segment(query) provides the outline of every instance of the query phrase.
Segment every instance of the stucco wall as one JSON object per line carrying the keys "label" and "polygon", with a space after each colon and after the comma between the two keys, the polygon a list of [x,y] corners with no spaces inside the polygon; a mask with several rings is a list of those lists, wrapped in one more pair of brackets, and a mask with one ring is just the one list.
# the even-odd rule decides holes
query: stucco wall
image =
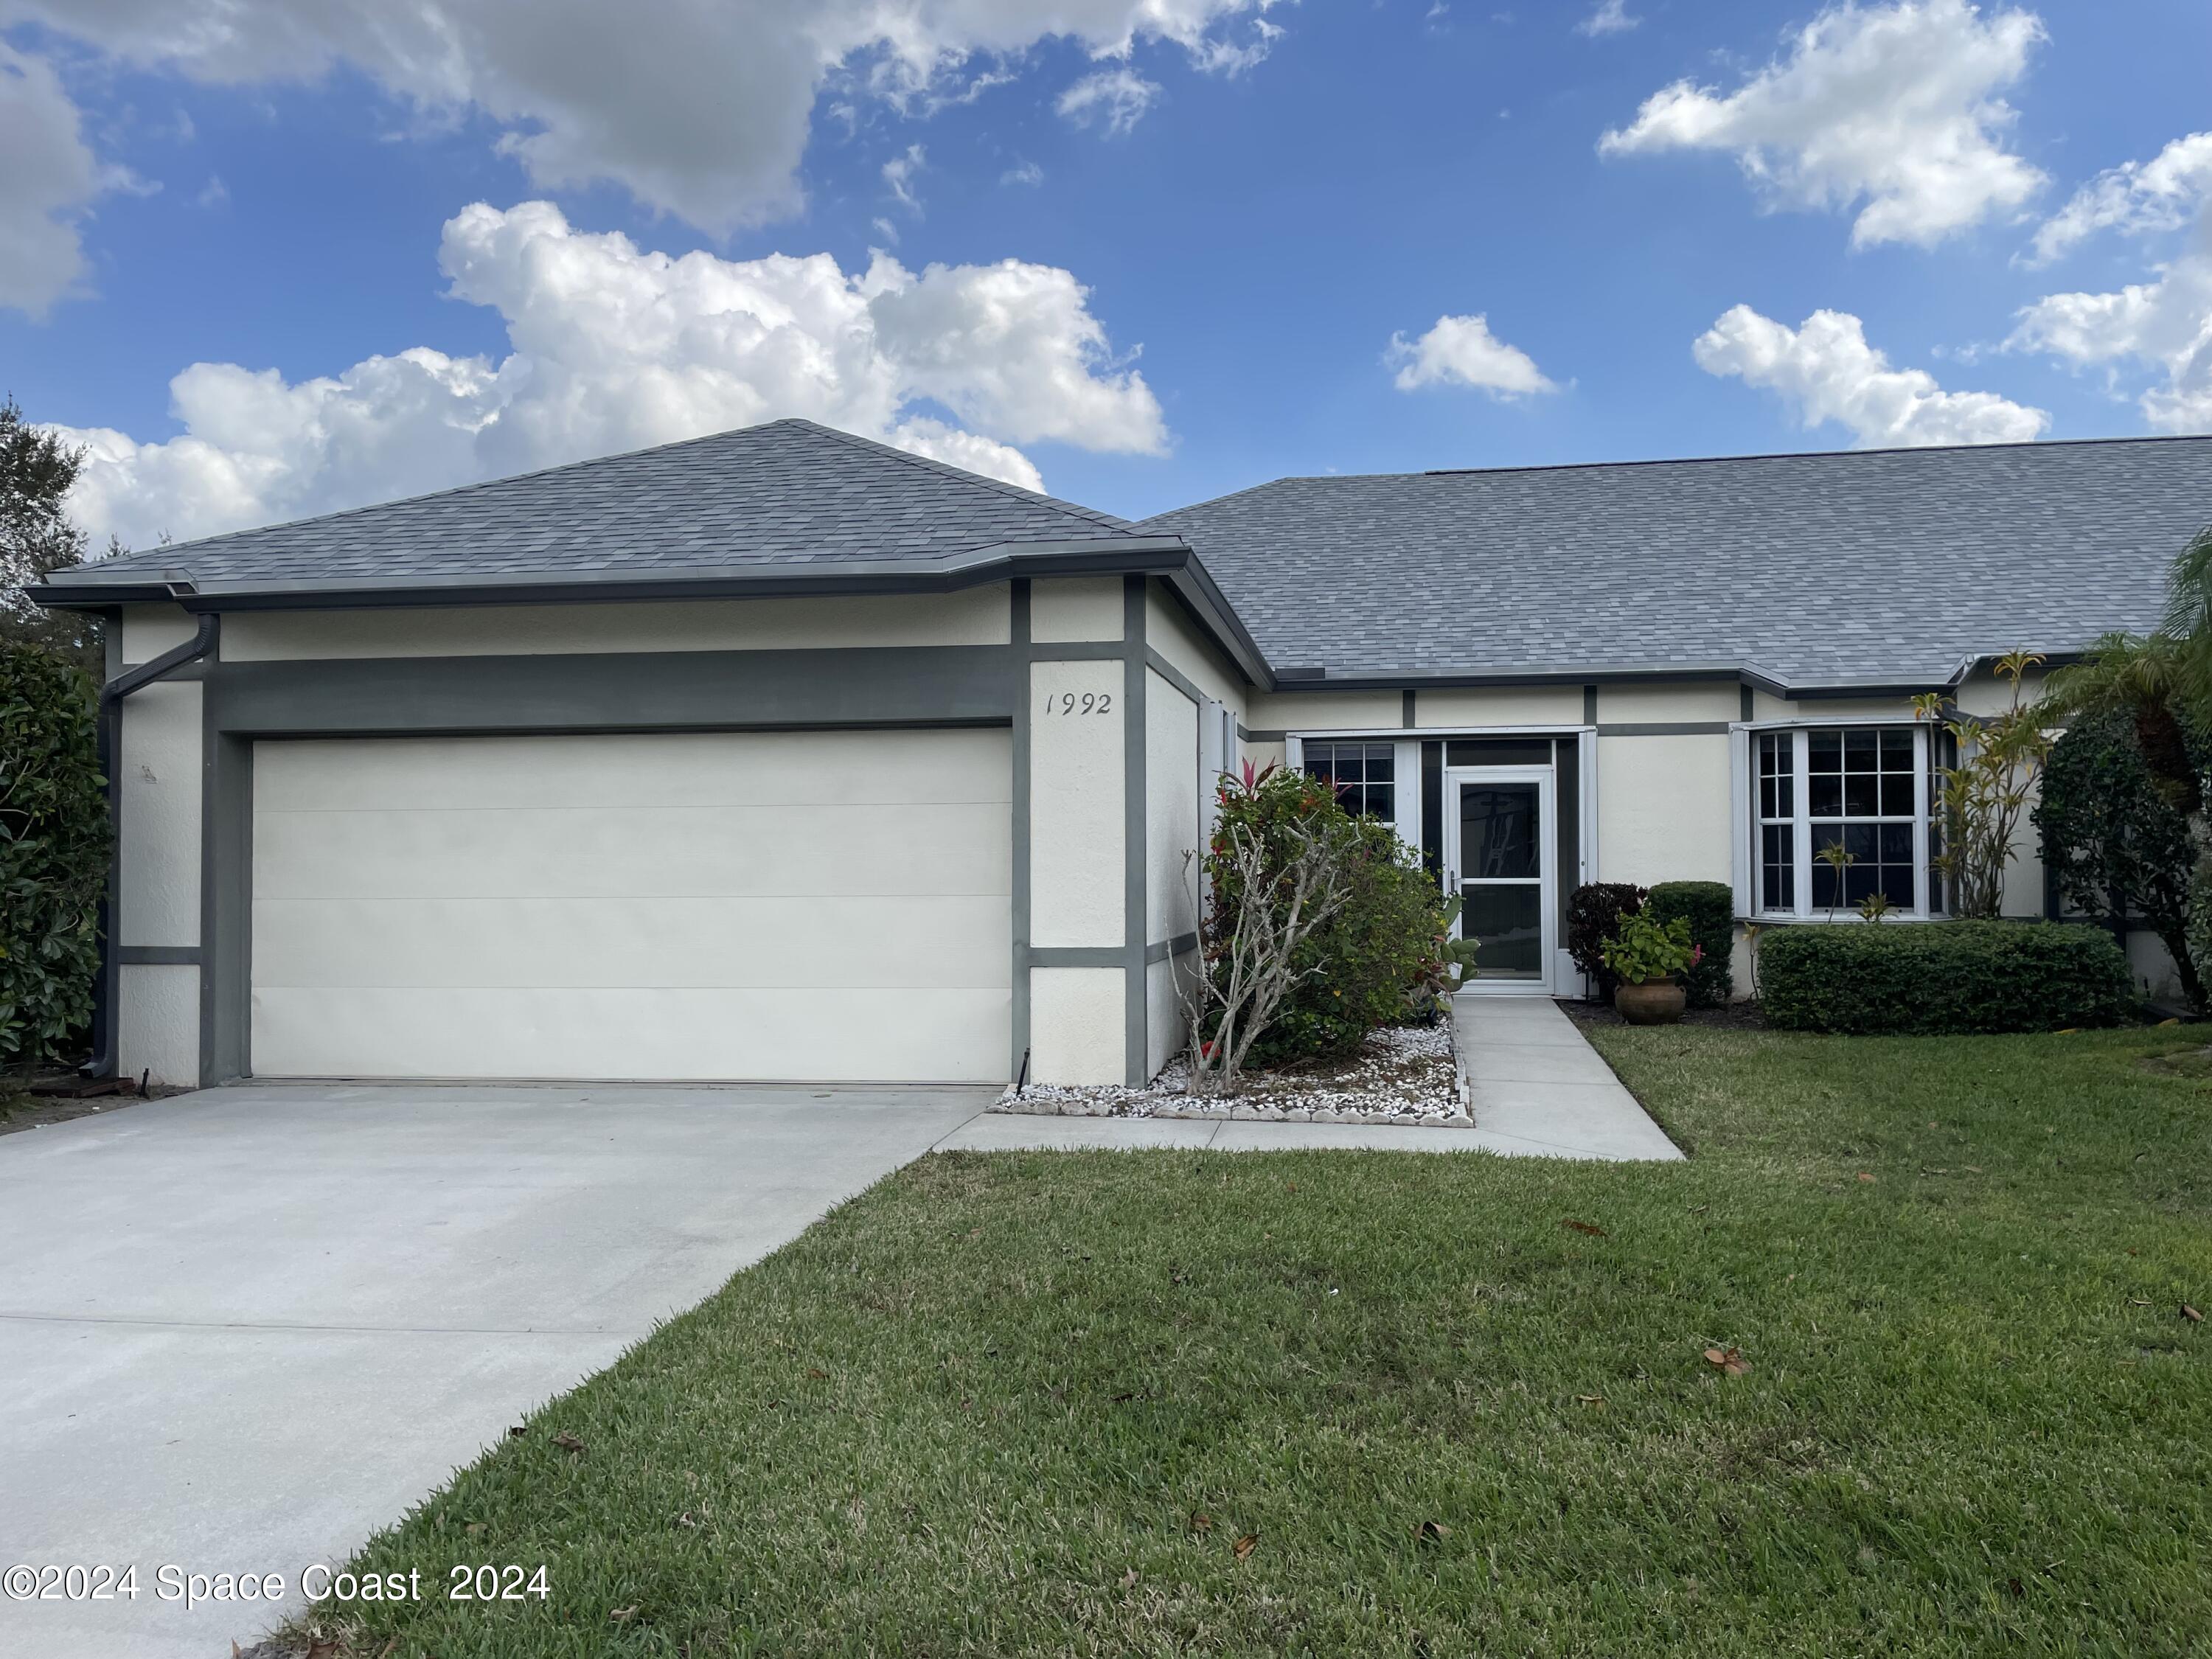
{"label": "stucco wall", "polygon": [[153,1082],[175,1087],[197,1087],[199,1082],[200,969],[188,964],[125,964],[119,970],[118,1073],[133,1079],[149,1073]]}
{"label": "stucco wall", "polygon": [[1481,688],[1424,690],[1416,694],[1415,726],[1425,730],[1581,724],[1583,714],[1582,690],[1577,685]]}
{"label": "stucco wall", "polygon": [[1125,1079],[1127,1033],[1124,969],[1038,967],[1031,969],[1032,1079],[1037,1082],[1073,1085],[1121,1084]]}
{"label": "stucco wall", "polygon": [[1395,691],[1328,692],[1296,690],[1252,694],[1243,723],[1253,731],[1321,731],[1400,726],[1402,717],[1402,697]]}
{"label": "stucco wall", "polygon": [[1121,640],[1124,631],[1124,583],[1121,575],[1037,580],[1032,584],[1030,630],[1032,640],[1038,642],[1099,642]]}
{"label": "stucco wall", "polygon": [[1196,872],[1185,854],[1197,851],[1200,842],[1197,706],[1158,672],[1147,670],[1146,797],[1147,838],[1146,942],[1172,939],[1196,928]]}
{"label": "stucco wall", "polygon": [[[1030,677],[1030,943],[1039,946],[1120,946],[1125,943],[1124,904],[1126,842],[1123,665],[1118,659],[1036,661]],[[1095,710],[1104,699],[1106,713],[1081,713],[1086,697]],[[1075,711],[1061,712],[1071,697]]]}
{"label": "stucco wall", "polygon": [[1601,684],[1597,690],[1597,722],[1599,726],[1726,722],[1741,718],[1741,691],[1736,682],[1691,681]]}
{"label": "stucco wall", "polygon": [[948,593],[801,597],[594,605],[243,612],[225,617],[220,653],[225,661],[732,650],[756,650],[1006,644],[1011,636],[1007,585],[997,584]]}
{"label": "stucco wall", "polygon": [[1147,1042],[1146,1069],[1148,1077],[1156,1076],[1183,1048],[1187,1039],[1187,1026],[1179,987],[1199,958],[1194,951],[1175,959],[1153,962],[1147,965],[1146,990],[1147,1001]]}
{"label": "stucco wall", "polygon": [[1724,732],[1708,735],[1599,736],[1596,742],[1598,843],[1596,862],[1599,879],[1644,884],[1680,879],[1731,880],[1734,817],[1729,740]]}
{"label": "stucco wall", "polygon": [[1155,580],[1147,583],[1146,643],[1207,696],[1225,705],[1243,719],[1249,693],[1243,680],[1217,648],[1203,636],[1172,596]]}

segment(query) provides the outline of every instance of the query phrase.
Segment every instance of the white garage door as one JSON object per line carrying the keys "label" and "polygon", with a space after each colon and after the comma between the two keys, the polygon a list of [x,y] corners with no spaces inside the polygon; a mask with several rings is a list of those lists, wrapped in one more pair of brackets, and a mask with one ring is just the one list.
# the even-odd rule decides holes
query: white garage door
{"label": "white garage door", "polygon": [[1005,730],[263,741],[254,767],[252,1067],[261,1077],[997,1081],[1008,1076],[1010,1036],[1010,739]]}

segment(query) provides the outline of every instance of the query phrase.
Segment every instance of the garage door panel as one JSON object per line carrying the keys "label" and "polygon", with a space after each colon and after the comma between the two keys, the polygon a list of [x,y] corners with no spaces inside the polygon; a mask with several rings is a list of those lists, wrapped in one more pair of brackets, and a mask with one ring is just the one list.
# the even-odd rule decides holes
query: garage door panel
{"label": "garage door panel", "polygon": [[849,988],[1006,988],[1011,984],[1010,906],[1004,896],[862,896],[823,900],[790,897],[611,899],[268,899],[255,905],[252,950],[256,981],[265,987],[720,987],[814,988],[836,995]]}
{"label": "garage door panel", "polygon": [[995,1082],[1008,1075],[1011,1038],[1011,738],[1004,729],[262,742],[255,748],[251,1064],[259,1075]]}
{"label": "garage door panel", "polygon": [[273,812],[256,817],[254,896],[416,897],[797,894],[1004,893],[1010,888],[1012,816],[1006,805],[871,805],[864,806],[669,808],[634,806],[492,811]]}
{"label": "garage door panel", "polygon": [[[1007,734],[1002,728],[915,732],[855,732],[625,734],[606,736],[298,740],[263,743],[257,751],[256,805],[263,811],[369,811],[583,806],[647,797],[667,807],[817,804],[1012,802]],[[562,763],[549,766],[547,744],[562,744]]]}
{"label": "garage door panel", "polygon": [[1006,1078],[1006,994],[990,990],[852,990],[830,998],[811,990],[331,988],[257,988],[253,1000],[255,1071],[269,1076],[449,1079],[571,1079],[665,1081],[999,1082]]}

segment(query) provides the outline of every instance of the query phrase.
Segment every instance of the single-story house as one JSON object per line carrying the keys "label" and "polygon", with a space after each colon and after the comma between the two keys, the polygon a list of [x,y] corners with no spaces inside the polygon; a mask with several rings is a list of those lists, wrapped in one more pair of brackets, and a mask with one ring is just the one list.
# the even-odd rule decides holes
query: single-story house
{"label": "single-story house", "polygon": [[[244,1077],[1139,1082],[1181,1042],[1176,982],[1199,922],[1192,866],[1217,774],[1246,759],[1321,772],[1421,849],[1484,942],[1479,995],[1574,990],[1563,912],[1581,881],[1730,881],[1741,917],[1821,925],[1834,876],[1813,851],[1839,837],[1857,852],[1841,901],[1881,889],[1911,918],[1943,911],[1929,860],[1929,738],[1907,699],[1942,689],[1970,712],[1995,706],[1990,659],[2017,647],[2061,656],[2158,617],[2166,565],[2212,514],[2212,438],[2178,438],[1286,479],[1134,524],[795,419],[418,498],[122,556],[55,577],[40,599],[106,616],[119,845],[100,1042],[124,1074],[204,1085]],[[2043,915],[2045,883],[2025,836],[2006,908]]]}

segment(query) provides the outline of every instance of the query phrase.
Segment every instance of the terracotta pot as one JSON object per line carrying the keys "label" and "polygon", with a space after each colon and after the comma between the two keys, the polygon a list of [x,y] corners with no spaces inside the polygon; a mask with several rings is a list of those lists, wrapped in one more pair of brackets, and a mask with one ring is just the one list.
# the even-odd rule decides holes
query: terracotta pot
{"label": "terracotta pot", "polygon": [[1680,981],[1672,978],[1638,983],[1621,982],[1614,994],[1614,1006],[1618,1012],[1631,1024],[1653,1025],[1680,1021],[1686,1007],[1686,991]]}

